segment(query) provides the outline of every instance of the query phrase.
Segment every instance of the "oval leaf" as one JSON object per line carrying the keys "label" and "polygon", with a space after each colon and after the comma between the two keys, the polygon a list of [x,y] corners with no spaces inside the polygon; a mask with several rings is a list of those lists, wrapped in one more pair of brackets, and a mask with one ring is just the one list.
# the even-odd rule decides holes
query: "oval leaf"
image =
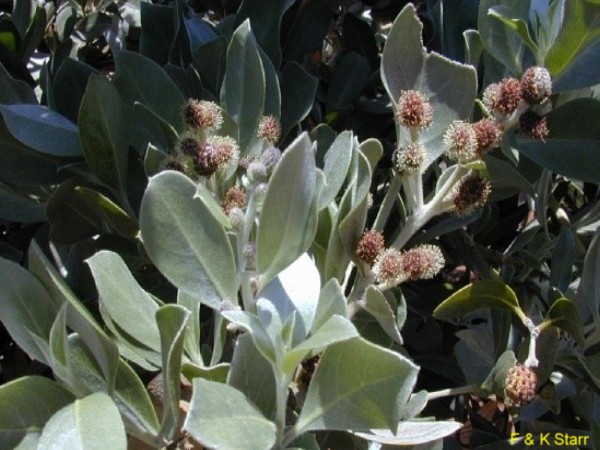
{"label": "oval leaf", "polygon": [[362,430],[386,428],[391,429],[396,427],[400,418],[401,410],[411,394],[419,368],[399,354],[375,345],[362,338],[358,337],[353,339],[329,346],[323,354],[311,382],[301,414],[295,426],[298,433],[310,430]]}
{"label": "oval leaf", "polygon": [[472,311],[483,308],[494,307],[505,309],[513,312],[521,318],[525,316],[520,307],[516,294],[509,286],[502,282],[493,280],[482,280],[466,286],[454,293],[440,304],[433,312],[434,317],[441,319],[452,319],[463,316]]}
{"label": "oval leaf", "polygon": [[574,304],[566,298],[562,297],[554,302],[548,311],[546,320],[550,322],[550,324],[559,328],[567,332],[576,339],[579,344],[583,345],[585,341],[585,337],[579,320],[577,310]]}
{"label": "oval leaf", "polygon": [[22,143],[40,152],[56,156],[81,156],[81,150],[77,126],[65,117],[45,106],[32,104],[18,104],[16,105],[0,105],[0,111],[11,134]]}
{"label": "oval leaf", "polygon": [[288,147],[272,174],[265,197],[257,237],[257,263],[263,285],[295,260],[310,246],[316,232],[316,163],[308,135],[304,133]]}
{"label": "oval leaf", "polygon": [[38,447],[50,450],[62,450],[66,449],[73,450],[103,450],[108,448],[116,450],[127,449],[127,439],[124,426],[121,420],[118,409],[110,397],[102,393],[95,393],[61,409],[50,419],[44,428]]}
{"label": "oval leaf", "polygon": [[45,424],[54,413],[73,401],[73,395],[49,378],[38,376],[26,376],[0,386],[0,449],[16,449],[21,442],[31,444],[31,448],[36,448],[35,444]]}
{"label": "oval leaf", "polygon": [[369,433],[355,433],[355,435],[367,440],[387,445],[400,446],[417,445],[422,444],[446,437],[454,433],[464,425],[458,422],[433,422],[407,421],[400,423],[397,432],[394,434],[387,430],[373,430]]}
{"label": "oval leaf", "polygon": [[182,173],[167,171],[151,178],[142,201],[140,213],[140,227],[145,248],[152,260],[159,269],[175,286],[210,306],[215,306],[215,298],[217,294],[223,299],[228,299],[237,303],[237,296],[235,261],[231,245],[223,227],[202,201],[196,198],[196,185]]}
{"label": "oval leaf", "polygon": [[255,406],[238,390],[230,386],[220,383],[208,381],[197,377],[193,382],[193,393],[190,405],[190,410],[184,424],[183,428],[195,438],[202,445],[223,450],[252,449],[269,449],[275,442],[276,427],[271,421],[267,420]]}

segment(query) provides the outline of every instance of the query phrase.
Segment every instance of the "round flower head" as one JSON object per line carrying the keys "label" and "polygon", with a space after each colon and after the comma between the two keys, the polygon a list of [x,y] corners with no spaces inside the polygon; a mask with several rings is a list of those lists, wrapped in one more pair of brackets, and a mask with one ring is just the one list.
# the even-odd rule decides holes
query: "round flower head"
{"label": "round flower head", "polygon": [[394,167],[399,174],[405,174],[420,172],[425,161],[426,152],[424,146],[419,143],[411,143],[405,147],[397,149],[393,156]]}
{"label": "round flower head", "polygon": [[552,83],[550,75],[547,69],[543,67],[534,66],[527,69],[523,75],[520,82],[521,90],[523,99],[529,104],[532,105],[540,103],[551,95],[552,91]]}
{"label": "round flower head", "polygon": [[199,145],[199,150],[196,155],[194,161],[194,167],[197,173],[200,175],[208,177],[217,171],[220,162],[218,153],[214,146],[208,143],[204,143]]}
{"label": "round flower head", "polygon": [[373,230],[365,230],[363,233],[357,245],[356,254],[360,259],[371,265],[373,264],[377,257],[384,249],[384,240],[383,236],[380,232]]}
{"label": "round flower head", "polygon": [[232,138],[228,136],[212,136],[206,141],[215,148],[217,155],[219,169],[221,169],[239,158],[239,147],[236,141]]}
{"label": "round flower head", "polygon": [[402,91],[398,101],[396,117],[400,124],[410,128],[422,129],[427,127],[431,124],[432,118],[432,109],[431,105],[420,92],[413,90],[409,90],[405,91]]}
{"label": "round flower head", "polygon": [[242,230],[245,220],[245,215],[244,211],[240,208],[236,207],[233,207],[228,211],[227,215],[230,220],[233,230]]}
{"label": "round flower head", "polygon": [[477,135],[471,124],[463,121],[454,121],[445,132],[444,137],[444,144],[446,149],[446,153],[451,160],[465,164],[477,158]]}
{"label": "round flower head", "polygon": [[232,208],[241,208],[245,205],[246,201],[246,193],[244,188],[236,186],[231,186],[233,187],[229,188],[224,197],[223,204],[223,211],[228,215]]}
{"label": "round flower head", "polygon": [[281,133],[281,127],[279,121],[275,117],[268,115],[270,116],[263,116],[260,121],[257,136],[263,139],[267,142],[271,144],[275,144],[279,140]]}
{"label": "round flower head", "polygon": [[539,382],[538,377],[534,370],[521,364],[517,364],[508,370],[505,381],[505,402],[510,406],[514,406],[518,407],[523,406],[530,402],[534,397],[537,391]]}
{"label": "round flower head", "polygon": [[183,118],[186,126],[192,129],[205,129],[218,130],[221,126],[223,121],[223,117],[219,106],[213,102],[201,100],[189,99],[183,109]]}
{"label": "round flower head", "polygon": [[502,130],[496,120],[490,118],[486,118],[472,124],[476,136],[477,144],[476,152],[478,157],[482,157],[487,151],[496,147],[499,145],[502,138]]}
{"label": "round flower head", "polygon": [[477,173],[465,176],[456,186],[451,193],[456,213],[460,215],[467,215],[476,209],[484,206],[491,192],[491,186],[489,181]]}
{"label": "round flower head", "polygon": [[503,114],[509,114],[516,110],[522,98],[521,93],[521,86],[519,80],[512,78],[505,78],[499,83],[495,83],[488,86],[485,90],[483,96],[483,100],[487,107],[493,111]]}
{"label": "round flower head", "polygon": [[254,183],[262,182],[266,180],[268,175],[267,169],[263,163],[257,160],[255,160],[250,162],[247,169],[247,173],[248,179]]}
{"label": "round flower head", "polygon": [[375,273],[376,279],[379,283],[391,286],[398,284],[406,279],[406,277],[402,269],[402,254],[396,249],[391,248],[379,254],[373,266],[373,272]]}
{"label": "round flower head", "polygon": [[411,249],[402,253],[402,270],[408,279],[412,280],[425,279],[431,279],[444,267],[445,263],[444,257],[439,247],[435,245],[429,245],[425,244]]}
{"label": "round flower head", "polygon": [[534,139],[543,139],[547,137],[549,133],[547,122],[547,119],[530,110],[522,114],[519,118],[518,128],[521,135]]}

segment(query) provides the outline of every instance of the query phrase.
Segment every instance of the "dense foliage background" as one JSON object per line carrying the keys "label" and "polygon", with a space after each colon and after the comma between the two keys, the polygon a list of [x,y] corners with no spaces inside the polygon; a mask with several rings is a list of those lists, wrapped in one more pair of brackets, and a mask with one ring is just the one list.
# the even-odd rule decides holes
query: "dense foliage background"
{"label": "dense foliage background", "polygon": [[[507,448],[512,434],[562,432],[590,438],[571,448],[600,447],[600,237],[600,131],[600,3],[595,0],[457,0],[395,1],[313,0],[47,1],[0,1],[0,437],[0,448],[85,448],[88,443],[110,448],[226,448],[377,449],[402,445],[415,448]],[[442,250],[443,269],[386,284],[379,250],[369,262],[359,250],[365,230],[377,230],[387,248],[405,252],[426,243]],[[447,132],[458,120],[473,123],[492,118],[503,137],[467,160],[451,156]],[[499,86],[509,79],[521,87],[530,67],[547,68],[552,91],[537,103],[518,98],[514,109],[498,112]],[[402,121],[402,94],[421,91],[433,110],[432,125],[412,128]],[[535,397],[511,404],[506,377],[515,364],[536,371]],[[467,177],[477,177],[487,196],[474,192],[460,212],[457,193]],[[401,151],[418,142],[425,150],[416,172],[409,173]],[[229,145],[223,165],[209,151]],[[69,427],[72,439],[59,436]]]}

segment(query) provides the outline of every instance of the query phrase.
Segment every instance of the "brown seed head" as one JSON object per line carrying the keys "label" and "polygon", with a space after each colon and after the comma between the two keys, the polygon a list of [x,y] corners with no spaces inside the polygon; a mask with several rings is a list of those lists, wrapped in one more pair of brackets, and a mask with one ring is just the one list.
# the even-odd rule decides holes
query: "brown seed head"
{"label": "brown seed head", "polygon": [[523,99],[529,104],[532,105],[540,103],[551,95],[552,91],[552,83],[550,74],[546,68],[537,66],[534,66],[527,69],[523,75],[520,82],[521,90]]}
{"label": "brown seed head", "polygon": [[257,135],[266,141],[271,144],[275,144],[279,140],[281,133],[281,127],[279,121],[275,117],[268,115],[270,116],[263,116],[260,121]]}
{"label": "brown seed head", "polygon": [[496,120],[490,118],[486,118],[472,124],[475,133],[477,142],[477,147],[476,152],[478,157],[482,157],[487,151],[496,147],[500,144],[503,132]]}
{"label": "brown seed head", "polygon": [[462,179],[453,190],[453,201],[456,214],[461,215],[467,215],[476,209],[484,206],[491,192],[491,186],[489,181],[477,173],[475,174],[471,174]]}
{"label": "brown seed head", "polygon": [[202,100],[189,99],[183,109],[183,119],[186,126],[192,129],[207,129],[216,130],[220,128],[223,121],[223,117],[220,108],[216,103]]}
{"label": "brown seed head", "polygon": [[413,90],[408,90],[406,91],[402,91],[398,101],[398,109],[396,115],[398,122],[403,125],[410,128],[422,129],[428,127],[431,123],[433,114],[431,105],[420,92]]}
{"label": "brown seed head", "polygon": [[451,160],[464,164],[476,159],[477,141],[476,133],[471,124],[463,121],[454,121],[445,132],[443,141],[446,149],[446,153]]}
{"label": "brown seed head", "polygon": [[173,157],[168,157],[162,162],[161,167],[160,165],[161,170],[172,170],[184,173],[186,172],[184,164],[175,158]]}
{"label": "brown seed head", "polygon": [[357,245],[356,254],[360,259],[371,265],[373,264],[377,257],[384,249],[384,239],[382,234],[375,230],[366,230],[362,235]]}
{"label": "brown seed head", "polygon": [[197,139],[190,137],[185,137],[179,141],[179,150],[181,154],[188,156],[195,156],[200,150],[200,143]]}
{"label": "brown seed head", "polygon": [[548,136],[549,131],[546,117],[542,117],[533,111],[529,110],[524,113],[519,117],[518,128],[521,135],[534,139],[540,139],[542,140]]}
{"label": "brown seed head", "polygon": [[523,406],[533,400],[538,388],[538,377],[534,370],[521,364],[517,364],[508,370],[505,381],[505,402],[510,406],[514,406],[518,407]]}

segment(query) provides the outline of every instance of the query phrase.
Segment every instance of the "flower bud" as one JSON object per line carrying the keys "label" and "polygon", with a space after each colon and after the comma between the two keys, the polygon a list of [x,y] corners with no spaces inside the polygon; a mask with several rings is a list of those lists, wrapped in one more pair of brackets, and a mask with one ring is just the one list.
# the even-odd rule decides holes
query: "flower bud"
{"label": "flower bud", "polygon": [[446,149],[446,154],[452,161],[456,161],[462,164],[465,164],[477,158],[476,152],[477,148],[477,138],[476,133],[471,124],[463,121],[454,121],[445,132],[443,141]]}
{"label": "flower bud", "polygon": [[461,215],[467,215],[476,209],[484,206],[491,192],[491,186],[489,181],[477,173],[465,176],[453,189],[452,196],[456,214]]}
{"label": "flower bud", "polygon": [[243,255],[245,259],[245,270],[254,270],[256,267],[256,243],[250,242],[244,246],[243,251]]}
{"label": "flower bud", "polygon": [[216,103],[208,101],[198,101],[194,99],[189,99],[183,109],[183,117],[185,125],[189,128],[194,129],[206,129],[217,130],[222,126],[223,118],[220,108]]}
{"label": "flower bud", "polygon": [[538,104],[550,96],[552,92],[552,83],[550,75],[546,68],[537,66],[534,66],[527,69],[523,75],[520,82],[521,90],[523,99],[530,105]]}
{"label": "flower bud", "polygon": [[195,157],[194,162],[194,167],[197,173],[200,175],[208,177],[212,175],[219,167],[219,156],[216,149],[212,145],[208,143],[204,143],[199,145],[199,149]]}
{"label": "flower bud", "polygon": [[402,270],[408,279],[412,280],[425,279],[431,279],[444,267],[445,263],[444,257],[439,247],[435,245],[429,245],[425,244],[411,249],[402,253]]}
{"label": "flower bud", "polygon": [[199,153],[200,149],[200,143],[197,139],[189,137],[185,137],[179,141],[178,149],[180,153],[187,156],[191,156],[195,157]]}
{"label": "flower bud", "polygon": [[278,148],[273,146],[269,146],[260,156],[259,160],[266,168],[268,172],[271,172],[275,166],[281,158],[281,152]]}
{"label": "flower bud", "polygon": [[275,144],[279,140],[281,133],[281,127],[278,120],[274,117],[269,115],[270,116],[263,116],[260,121],[257,136],[263,139],[267,142],[271,144]]}
{"label": "flower bud", "polygon": [[519,117],[518,128],[521,135],[534,139],[543,139],[547,137],[549,133],[549,131],[546,118],[540,116],[533,111],[529,110],[524,113]]}
{"label": "flower bud", "polygon": [[496,120],[490,118],[486,118],[472,124],[472,126],[475,132],[477,143],[476,154],[481,158],[487,151],[496,147],[500,144],[502,137],[502,130]]}
{"label": "flower bud", "polygon": [[223,204],[223,211],[228,215],[232,208],[243,208],[246,202],[246,194],[245,189],[237,186],[233,186],[229,188],[224,197]]}
{"label": "flower bud", "polygon": [[379,254],[373,266],[373,271],[378,282],[389,286],[393,286],[405,280],[406,277],[402,269],[402,255],[398,250],[391,248]]}
{"label": "flower bud", "polygon": [[523,406],[533,400],[538,388],[538,376],[532,368],[519,364],[517,364],[508,370],[505,381],[505,402],[510,406],[514,406],[518,407]]}
{"label": "flower bud", "polygon": [[428,127],[431,123],[432,119],[432,109],[431,105],[420,92],[413,90],[409,90],[405,91],[402,91],[398,101],[396,117],[400,124],[410,128],[421,129]]}
{"label": "flower bud", "polygon": [[245,219],[245,215],[244,211],[240,208],[236,207],[231,207],[227,215],[230,220],[233,229],[238,231],[242,230],[244,223]]}
{"label": "flower bud", "polygon": [[382,234],[375,230],[365,230],[363,233],[357,245],[356,254],[360,259],[371,265],[373,264],[377,257],[384,249],[384,239]]}
{"label": "flower bud", "polygon": [[487,107],[493,111],[506,115],[514,112],[517,108],[522,98],[521,93],[521,86],[519,80],[512,78],[505,78],[499,83],[495,83],[488,86],[485,90],[483,96],[483,100]]}
{"label": "flower bud", "polygon": [[264,164],[259,161],[255,160],[250,162],[247,169],[247,175],[249,180],[254,183],[261,182],[267,179],[267,169]]}
{"label": "flower bud", "polygon": [[424,146],[420,143],[414,142],[403,148],[400,148],[396,150],[393,156],[393,161],[395,169],[400,175],[419,172],[422,170],[425,161],[426,153]]}

